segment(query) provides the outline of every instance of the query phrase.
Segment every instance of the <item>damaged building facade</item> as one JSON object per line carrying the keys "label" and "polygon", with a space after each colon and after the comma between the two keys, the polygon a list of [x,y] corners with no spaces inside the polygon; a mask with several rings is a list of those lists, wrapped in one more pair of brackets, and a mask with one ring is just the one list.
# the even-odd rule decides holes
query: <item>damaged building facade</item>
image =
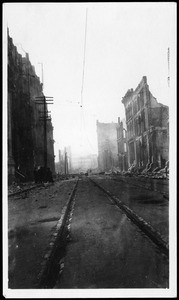
{"label": "damaged building facade", "polygon": [[67,174],[71,173],[72,167],[72,162],[71,146],[66,146],[68,147],[64,147],[63,152],[62,150],[58,150],[58,162],[55,163],[55,169],[57,174]]}
{"label": "damaged building facade", "polygon": [[127,171],[128,169],[128,159],[127,154],[128,156],[127,149],[127,136],[126,123],[124,118],[121,122],[120,117],[118,118],[117,131],[117,138],[118,156],[118,164],[119,170],[120,172]]}
{"label": "damaged building facade", "polygon": [[134,165],[139,168],[145,169],[148,164],[152,164],[153,169],[156,167],[163,168],[166,162],[169,158],[169,136],[168,132],[169,116],[169,110],[168,106],[158,103],[155,97],[150,93],[148,83],[145,75],[135,90],[131,89],[127,91],[126,95],[123,97],[122,102],[124,104],[125,110],[127,131],[127,135],[126,139],[127,143],[127,147],[128,167]]}
{"label": "damaged building facade", "polygon": [[96,170],[97,168],[97,155],[95,154],[90,154],[88,155],[82,156],[76,157],[78,156],[72,156],[72,169],[73,173],[89,172],[89,170]]}
{"label": "damaged building facade", "polygon": [[112,170],[117,167],[118,167],[118,159],[117,138],[117,128],[118,124],[116,123],[102,123],[98,121],[97,120],[96,126],[97,124],[97,131],[98,151],[98,167],[99,171],[108,171]]}
{"label": "damaged building facade", "polygon": [[[8,30],[8,89],[7,93],[8,123],[8,175],[9,183],[18,178],[26,181],[34,179],[34,167],[43,166],[44,162],[44,148],[43,135],[44,137],[43,122],[41,119],[43,111],[43,106],[39,104],[35,103],[35,97],[44,96],[43,94],[42,85],[38,76],[36,75],[34,66],[32,66],[27,53],[25,57],[18,53],[16,46],[13,43]],[[54,150],[53,127],[50,119],[47,123],[47,163],[53,173],[55,172],[54,161]]]}

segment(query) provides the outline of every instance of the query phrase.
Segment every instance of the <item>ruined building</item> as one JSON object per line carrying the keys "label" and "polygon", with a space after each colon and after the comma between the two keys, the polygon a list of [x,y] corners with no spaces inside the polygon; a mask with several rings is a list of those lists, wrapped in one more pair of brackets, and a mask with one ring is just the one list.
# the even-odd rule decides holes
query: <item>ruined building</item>
{"label": "ruined building", "polygon": [[116,167],[118,167],[118,160],[117,139],[117,123],[101,123],[97,120],[97,130],[98,150],[98,169],[101,171],[108,171],[112,170]]}
{"label": "ruined building", "polygon": [[126,171],[128,170],[127,147],[127,136],[126,124],[125,120],[120,121],[120,118],[118,118],[117,133],[117,137],[118,155],[118,161],[119,171]]}
{"label": "ruined building", "polygon": [[[34,66],[32,66],[27,53],[25,57],[18,53],[16,46],[13,43],[13,41],[8,32],[8,91],[7,95],[8,113],[8,175],[9,183],[18,177],[23,180],[34,180],[33,175],[34,167],[39,166],[43,166],[44,162],[44,147],[43,138],[44,134],[42,117],[43,109],[42,105],[35,103],[35,97],[43,96],[42,85],[38,76],[36,75]],[[54,150],[53,129],[51,121],[47,121],[47,154],[48,166],[54,173]]]}
{"label": "ruined building", "polygon": [[59,160],[55,165],[56,173],[61,174],[70,174],[71,172],[71,146],[66,146],[68,147],[64,147],[63,151],[59,150],[58,153],[59,153],[58,156]]}
{"label": "ruined building", "polygon": [[168,124],[168,118],[169,110],[168,106],[158,103],[149,90],[146,76],[144,76],[139,84],[135,90],[131,89],[127,91],[126,95],[123,97],[122,102],[124,104],[125,108],[127,131],[127,141],[128,163],[129,167],[133,164],[141,168],[145,168],[148,163],[153,163],[153,168],[158,167],[164,168],[165,163],[169,158],[169,147]]}
{"label": "ruined building", "polygon": [[68,167],[68,172],[71,173],[72,165],[72,155],[71,146],[67,145],[69,146],[65,147],[66,156]]}
{"label": "ruined building", "polygon": [[55,169],[57,174],[64,174],[65,167],[64,166],[64,155],[63,155],[61,150],[58,150],[58,162],[55,163]]}
{"label": "ruined building", "polygon": [[97,167],[97,155],[95,154],[89,154],[85,156],[80,156],[78,157],[72,156],[72,158],[71,162],[72,168],[73,173],[79,172],[88,172],[90,170],[95,170]]}

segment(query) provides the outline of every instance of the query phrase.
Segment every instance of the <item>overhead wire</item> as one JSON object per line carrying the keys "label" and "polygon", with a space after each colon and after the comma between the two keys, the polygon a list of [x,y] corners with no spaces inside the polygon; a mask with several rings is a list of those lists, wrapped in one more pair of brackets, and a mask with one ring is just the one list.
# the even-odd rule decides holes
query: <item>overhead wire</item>
{"label": "overhead wire", "polygon": [[88,10],[86,7],[86,11],[85,28],[84,45],[83,57],[82,74],[81,91],[80,108],[81,109],[80,114],[80,132],[81,130],[80,139],[81,139],[80,143],[80,147],[82,147],[82,134],[83,118],[83,114],[82,116],[83,112],[82,113],[83,109],[83,96],[84,80],[85,68],[86,52],[86,46],[87,30],[87,22]]}
{"label": "overhead wire", "polygon": [[83,61],[83,68],[82,77],[81,92],[81,109],[83,106],[83,96],[84,80],[85,68],[86,52],[86,48],[87,32],[87,20],[88,14],[88,10],[86,7],[86,14],[85,29],[85,33],[84,46]]}
{"label": "overhead wire", "polygon": [[82,76],[81,89],[81,96],[80,107],[81,111],[80,116],[81,122],[80,126],[81,132],[81,138],[80,145],[82,148],[83,131],[86,133],[85,135],[87,139],[88,143],[90,147],[93,152],[96,152],[90,141],[88,137],[87,128],[86,130],[85,120],[83,102],[83,96],[84,84],[85,70],[86,56],[86,52],[87,36],[87,32],[88,14],[88,8],[86,8],[86,12],[85,27],[84,47],[83,58]]}

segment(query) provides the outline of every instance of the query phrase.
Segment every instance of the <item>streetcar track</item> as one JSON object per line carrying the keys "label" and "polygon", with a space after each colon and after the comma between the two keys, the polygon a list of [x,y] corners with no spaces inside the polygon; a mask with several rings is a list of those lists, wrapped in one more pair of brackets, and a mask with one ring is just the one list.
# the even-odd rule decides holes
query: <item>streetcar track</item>
{"label": "streetcar track", "polygon": [[40,185],[35,185],[29,188],[28,188],[18,191],[8,194],[8,197],[10,197],[18,195],[29,192],[30,191],[36,188],[43,187],[43,184],[38,184]]}
{"label": "streetcar track", "polygon": [[68,242],[69,238],[70,223],[68,224],[69,220],[72,218],[74,207],[74,201],[76,194],[78,182],[78,178],[71,193],[69,193],[69,197],[67,203],[62,210],[61,217],[58,221],[50,241],[45,256],[44,254],[44,259],[41,264],[41,269],[38,276],[37,288],[53,288],[56,282],[57,277],[61,274],[64,267],[64,259],[66,251],[66,243]]}
{"label": "streetcar track", "polygon": [[169,257],[169,250],[168,245],[163,239],[158,231],[156,230],[148,223],[141,217],[139,216],[132,210],[126,205],[117,197],[113,195],[99,184],[94,180],[90,178],[91,182],[111,198],[116,204],[127,216],[133,223],[137,225],[142,232],[149,237],[152,242],[159,248],[161,252],[167,256],[168,259]]}
{"label": "streetcar track", "polygon": [[[165,199],[169,200],[169,196],[168,193],[164,192],[161,192],[161,191],[154,188],[148,187],[147,187],[143,185],[140,186],[140,184],[130,183],[130,186],[131,185],[137,187],[143,188],[147,190],[150,190],[151,191],[160,193]],[[118,181],[121,181],[125,183],[125,184],[129,184],[129,183],[124,180],[121,178],[120,179],[116,178],[111,178],[112,180],[120,182]],[[145,183],[144,181],[139,179],[140,182],[145,184]]]}
{"label": "streetcar track", "polygon": [[8,198],[11,197],[18,195],[20,195],[24,193],[27,193],[32,190],[38,188],[44,188],[49,187],[53,185],[55,185],[53,184],[59,181],[56,181],[58,180],[54,181],[54,183],[48,183],[44,185],[44,183],[42,183],[36,184],[28,188],[22,189],[18,191],[11,193],[8,194]]}
{"label": "streetcar track", "polygon": [[[54,231],[50,241],[49,246],[43,260],[41,264],[41,270],[38,276],[37,288],[54,288],[57,278],[60,278],[64,268],[64,259],[66,255],[66,249],[67,243],[71,242],[70,231],[71,227],[71,223],[73,215],[77,190],[78,183],[80,179],[78,179],[69,198],[67,205],[62,209],[62,215],[60,219],[57,223],[55,233]],[[137,225],[140,231],[144,236],[149,238],[157,246],[159,251],[163,253],[168,258],[169,254],[169,250],[167,244],[156,230],[144,220],[136,214],[127,206],[115,196],[98,184],[93,179],[89,178],[91,182],[106,194],[108,195],[108,199],[112,202],[111,205],[115,205],[120,208],[125,215],[136,225]],[[44,221],[50,221],[49,219]]]}

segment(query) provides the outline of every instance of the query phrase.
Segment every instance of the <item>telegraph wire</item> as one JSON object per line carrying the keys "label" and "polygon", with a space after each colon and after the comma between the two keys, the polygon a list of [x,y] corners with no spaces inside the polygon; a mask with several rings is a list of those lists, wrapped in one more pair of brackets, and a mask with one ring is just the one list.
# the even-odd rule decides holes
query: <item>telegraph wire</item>
{"label": "telegraph wire", "polygon": [[86,47],[87,31],[87,22],[88,10],[86,7],[86,11],[85,28],[84,44],[83,61],[82,70],[82,74],[81,91],[81,95],[80,106],[81,110],[80,115],[80,122],[81,138],[80,145],[82,148],[82,134],[83,118],[83,97],[84,81],[85,68],[86,52]]}
{"label": "telegraph wire", "polygon": [[86,47],[87,31],[87,21],[88,13],[88,9],[86,9],[86,14],[85,29],[85,33],[84,46],[84,50],[83,61],[83,65],[82,78],[81,93],[81,109],[83,106],[83,96],[84,80],[85,67],[86,53]]}
{"label": "telegraph wire", "polygon": [[81,93],[81,100],[80,104],[81,112],[81,130],[81,139],[80,146],[82,146],[83,131],[87,134],[83,136],[86,136],[88,143],[91,149],[95,154],[96,152],[91,143],[88,137],[88,136],[85,123],[85,119],[83,107],[83,98],[84,82],[85,70],[86,54],[86,50],[87,32],[88,14],[88,8],[86,8],[86,12],[85,29],[84,45],[83,60],[83,67],[82,76]]}

